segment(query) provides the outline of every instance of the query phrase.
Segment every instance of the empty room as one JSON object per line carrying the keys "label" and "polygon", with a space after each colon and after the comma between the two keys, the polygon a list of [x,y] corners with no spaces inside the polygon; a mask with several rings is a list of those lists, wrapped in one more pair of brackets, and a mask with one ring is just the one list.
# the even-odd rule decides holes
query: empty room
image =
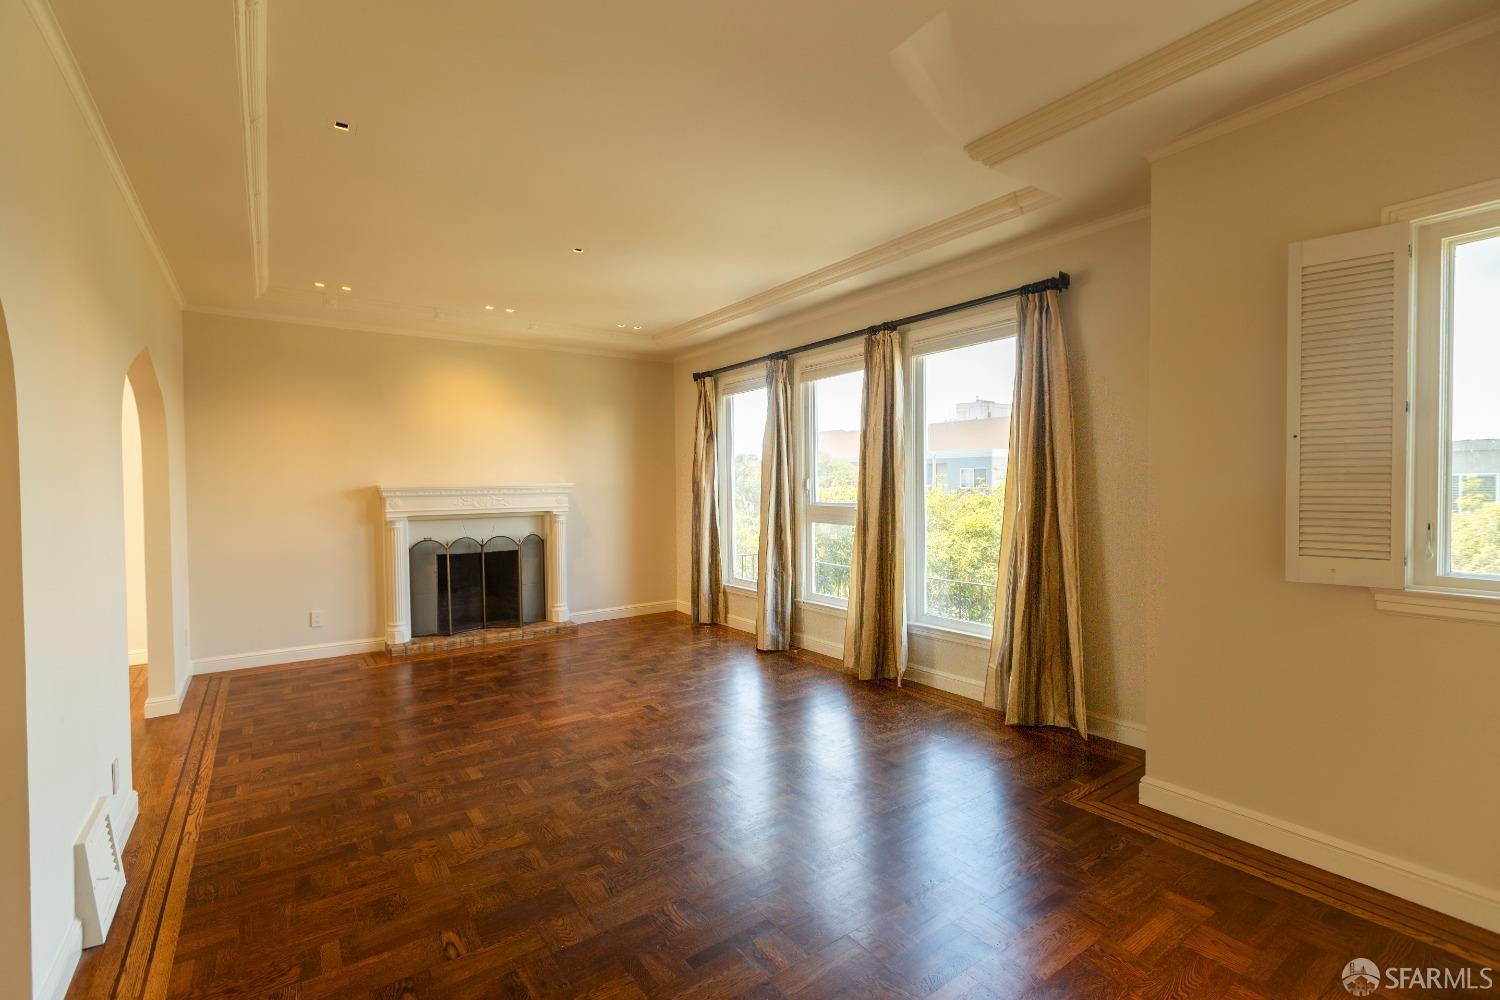
{"label": "empty room", "polygon": [[1500,996],[1500,0],[808,0],[798,1],[0,0],[0,998],[338,998],[1297,998]]}

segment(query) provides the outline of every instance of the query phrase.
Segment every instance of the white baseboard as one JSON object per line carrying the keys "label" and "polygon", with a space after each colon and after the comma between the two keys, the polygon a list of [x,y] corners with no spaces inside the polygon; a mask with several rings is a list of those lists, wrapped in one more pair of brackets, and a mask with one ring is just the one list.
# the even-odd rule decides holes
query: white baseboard
{"label": "white baseboard", "polygon": [[123,851],[128,842],[139,817],[139,794],[133,787],[115,796],[112,811],[119,848]]}
{"label": "white baseboard", "polygon": [[1139,800],[1142,804],[1215,831],[1295,859],[1496,932],[1500,932],[1500,893],[1489,887],[1417,865],[1272,816],[1148,776],[1139,783]]}
{"label": "white baseboard", "polygon": [[144,648],[128,650],[127,659],[128,665],[133,666],[141,665],[148,662],[148,650]]}
{"label": "white baseboard", "polygon": [[756,632],[755,619],[731,615],[727,615],[725,625],[732,629],[747,633],[754,637]]}
{"label": "white baseboard", "polygon": [[659,601],[598,609],[590,611],[574,612],[572,616],[573,621],[580,624],[671,612],[679,608],[679,603],[674,600]]}
{"label": "white baseboard", "polygon": [[35,1000],[64,1000],[82,955],[82,923],[75,917],[70,920],[60,945],[41,980],[34,985],[32,994]]}
{"label": "white baseboard", "polygon": [[146,719],[150,719],[173,715],[180,711],[181,700],[179,695],[166,695],[148,697],[145,701],[143,714]]}
{"label": "white baseboard", "polygon": [[915,664],[909,663],[904,677],[914,682],[976,701],[982,700],[984,685],[983,679],[977,680]]}
{"label": "white baseboard", "polygon": [[691,602],[684,600],[678,600],[676,603],[676,610],[682,614],[691,616]]}
{"label": "white baseboard", "polygon": [[385,650],[385,638],[377,637],[263,650],[239,654],[216,656],[193,660],[193,674],[206,674],[269,665],[299,662]]}
{"label": "white baseboard", "polygon": [[1088,716],[1090,733],[1120,743],[1142,750],[1147,749],[1147,731],[1145,726],[1139,723],[1119,719],[1106,715],[1090,712]]}
{"label": "white baseboard", "polygon": [[177,714],[180,710],[187,686],[191,680],[191,676],[184,678],[180,687],[175,693],[167,695],[150,696],[145,700],[143,714],[146,719],[158,718]]}

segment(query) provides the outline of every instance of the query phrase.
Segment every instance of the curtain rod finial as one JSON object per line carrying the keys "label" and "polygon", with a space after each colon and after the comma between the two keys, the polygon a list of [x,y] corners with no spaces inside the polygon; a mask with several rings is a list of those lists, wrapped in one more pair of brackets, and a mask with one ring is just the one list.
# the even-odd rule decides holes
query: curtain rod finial
{"label": "curtain rod finial", "polygon": [[1071,277],[1069,273],[1064,271],[1060,271],[1057,278],[1058,284],[1060,290],[1065,290],[1069,288],[1071,283]]}

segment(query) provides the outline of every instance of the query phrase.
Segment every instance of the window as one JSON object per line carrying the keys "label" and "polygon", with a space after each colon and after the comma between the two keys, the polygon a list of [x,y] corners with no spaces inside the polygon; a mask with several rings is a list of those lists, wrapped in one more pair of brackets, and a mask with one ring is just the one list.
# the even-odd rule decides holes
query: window
{"label": "window", "polygon": [[1015,340],[993,322],[961,339],[958,347],[949,338],[915,346],[913,404],[920,432],[913,435],[918,466],[937,470],[916,498],[911,612],[916,621],[981,633],[989,631],[994,614],[1004,479],[1009,443],[1009,428],[1015,366]]}
{"label": "window", "polygon": [[804,385],[804,467],[807,471],[804,506],[804,587],[808,598],[826,603],[845,605],[849,591],[857,481],[863,385],[863,371],[856,369],[809,379]]}
{"label": "window", "polygon": [[760,500],[761,460],[767,410],[767,389],[759,387],[726,395],[724,462],[721,471],[721,497],[726,497],[723,547],[726,554],[725,575],[727,582],[753,587],[757,579],[757,566],[760,531]]}
{"label": "window", "polygon": [[1416,389],[1413,419],[1414,516],[1412,582],[1420,586],[1500,591],[1500,379],[1500,212],[1488,211],[1424,225],[1417,230]]}
{"label": "window", "polygon": [[975,488],[985,489],[989,487],[991,480],[991,469],[987,467],[967,467],[960,470],[960,487],[968,489]]}

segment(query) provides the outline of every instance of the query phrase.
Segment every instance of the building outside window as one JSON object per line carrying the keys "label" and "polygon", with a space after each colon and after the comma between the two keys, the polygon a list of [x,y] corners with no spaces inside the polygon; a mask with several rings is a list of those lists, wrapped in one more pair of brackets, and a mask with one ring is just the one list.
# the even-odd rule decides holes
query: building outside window
{"label": "building outside window", "polygon": [[935,470],[917,498],[915,524],[917,532],[913,613],[917,621],[975,632],[987,632],[993,619],[1001,522],[1001,505],[1009,441],[1016,340],[1009,336],[920,354],[914,360],[919,428],[914,436],[923,466]]}

